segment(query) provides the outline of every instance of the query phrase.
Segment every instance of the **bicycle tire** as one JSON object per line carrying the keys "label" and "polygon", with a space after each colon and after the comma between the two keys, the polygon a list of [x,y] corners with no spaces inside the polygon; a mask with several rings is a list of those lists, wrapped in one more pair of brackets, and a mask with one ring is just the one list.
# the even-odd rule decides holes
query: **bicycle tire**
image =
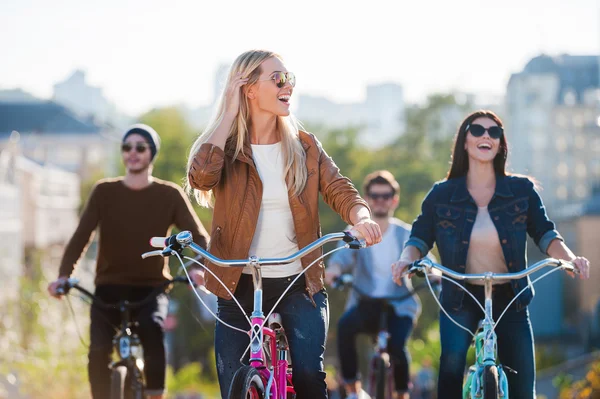
{"label": "bicycle tire", "polygon": [[113,369],[111,375],[111,392],[110,399],[126,399],[125,393],[126,385],[127,373],[128,371],[124,364]]}
{"label": "bicycle tire", "polygon": [[250,366],[244,366],[239,369],[236,372],[231,383],[228,398],[231,399],[265,399],[265,388],[261,377],[257,370]]}
{"label": "bicycle tire", "polygon": [[374,362],[374,377],[375,384],[374,395],[374,399],[386,399],[386,392],[387,370],[387,364],[385,360],[381,357],[377,357]]}
{"label": "bicycle tire", "polygon": [[496,365],[488,365],[490,366],[485,366],[482,377],[483,395],[483,399],[499,399],[498,384],[498,370]]}

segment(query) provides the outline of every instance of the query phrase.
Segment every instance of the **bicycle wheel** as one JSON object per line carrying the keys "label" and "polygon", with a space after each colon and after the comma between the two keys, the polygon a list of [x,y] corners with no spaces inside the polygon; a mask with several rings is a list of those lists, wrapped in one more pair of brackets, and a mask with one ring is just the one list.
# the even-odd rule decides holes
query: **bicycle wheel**
{"label": "bicycle wheel", "polygon": [[123,365],[117,367],[112,370],[111,379],[111,399],[126,399],[125,393],[127,374],[127,368]]}
{"label": "bicycle wheel", "polygon": [[483,399],[498,399],[498,370],[496,365],[492,365],[490,366],[485,366],[483,373],[482,380],[483,384]]}
{"label": "bicycle wheel", "polygon": [[265,390],[263,382],[257,370],[250,366],[244,366],[236,371],[230,387],[228,398],[231,399],[265,399]]}

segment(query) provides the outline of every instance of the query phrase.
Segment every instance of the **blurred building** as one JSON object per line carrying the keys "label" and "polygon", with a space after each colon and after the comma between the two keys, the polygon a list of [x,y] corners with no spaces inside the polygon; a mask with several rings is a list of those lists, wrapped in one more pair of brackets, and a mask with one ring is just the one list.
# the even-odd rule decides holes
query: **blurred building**
{"label": "blurred building", "polygon": [[119,113],[115,105],[104,96],[102,88],[93,86],[87,83],[86,78],[86,73],[81,70],[76,70],[65,80],[54,85],[53,101],[64,106],[74,112],[78,117],[89,120],[95,121],[96,123],[114,126],[122,129],[131,122],[131,118]]}
{"label": "blurred building", "polygon": [[[23,277],[37,276],[44,281],[55,278],[62,250],[77,225],[80,200],[79,175],[61,170],[54,166],[39,164],[21,155],[18,140],[18,134],[14,133],[0,151],[0,279],[2,286],[0,293],[0,307],[6,310],[0,323],[6,333],[0,337],[0,349],[5,353],[15,354],[15,344],[21,341],[21,329],[28,314],[21,306],[27,306],[29,298],[21,298],[23,286]],[[60,316],[52,309],[47,311],[53,316],[45,320],[59,320]],[[37,273],[38,269],[43,272],[41,277]],[[56,338],[59,342],[63,332]]]}
{"label": "blurred building", "polygon": [[[593,264],[600,261],[599,247],[593,234],[600,226],[599,212],[594,214],[592,189],[600,180],[600,128],[598,124],[600,112],[599,60],[597,56],[579,56],[563,55],[555,57],[541,55],[530,60],[521,72],[513,74],[508,82],[506,98],[506,128],[510,151],[509,158],[509,170],[533,176],[540,183],[542,196],[549,215],[555,222],[570,248],[577,254],[589,257]],[[580,335],[589,329],[590,319],[599,297],[596,288],[599,282],[594,276],[588,281],[572,280],[563,272],[553,274],[536,284],[536,296],[530,307],[532,324],[537,337],[558,337],[568,335]],[[530,264],[545,257],[531,242],[528,255]]]}
{"label": "blurred building", "polygon": [[[50,164],[41,164],[22,155],[19,145],[19,135],[15,132],[0,153],[0,218],[0,231],[7,235],[0,239],[0,246],[6,243],[7,248],[0,250],[10,255],[10,262],[19,259],[12,266],[13,273],[16,265],[20,264],[25,250],[32,249],[48,249],[66,244],[78,223],[78,214],[80,202],[80,179],[78,175],[64,170]],[[3,260],[8,258],[2,255]]]}
{"label": "blurred building", "polygon": [[600,179],[600,128],[598,124],[600,114],[599,61],[597,56],[579,56],[563,55],[555,57],[541,55],[530,60],[522,71],[511,76],[508,84],[506,97],[507,117],[507,130],[511,153],[508,161],[513,171],[534,176],[542,184],[545,202],[550,212],[562,206],[585,201],[594,183]]}
{"label": "blurred building", "polygon": [[392,83],[381,84],[368,86],[365,101],[358,103],[335,103],[324,97],[318,97],[306,95],[299,95],[298,108],[295,114],[301,122],[307,125],[313,125],[331,128],[360,127],[360,141],[371,147],[380,147],[389,143],[401,135],[405,129],[405,116],[404,112],[405,106],[402,86]]}
{"label": "blurred building", "polygon": [[19,144],[20,150],[25,157],[40,164],[51,164],[68,171],[77,173],[84,181],[98,173],[115,175],[117,162],[115,158],[118,154],[117,148],[120,141],[120,134],[113,129],[89,120],[79,118],[67,108],[51,101],[7,102],[0,101],[0,151],[8,144],[11,133],[16,130],[20,136]]}
{"label": "blurred building", "polygon": [[23,226],[21,218],[22,212],[21,208],[22,198],[18,182],[15,152],[17,147],[16,141],[12,140],[0,154],[0,279],[3,283],[3,288],[0,292],[0,304],[11,298],[16,298],[18,294],[18,282],[22,275],[24,250],[23,239]]}
{"label": "blurred building", "polygon": [[568,241],[571,249],[578,255],[587,257],[591,265],[590,279],[584,280],[566,278],[564,293],[562,297],[565,309],[564,319],[567,324],[579,325],[578,329],[585,345],[589,348],[600,348],[600,289],[600,273],[595,272],[595,265],[600,264],[600,247],[597,234],[600,230],[600,186],[596,185],[592,190],[591,194],[584,203],[563,208],[557,214],[557,226]]}

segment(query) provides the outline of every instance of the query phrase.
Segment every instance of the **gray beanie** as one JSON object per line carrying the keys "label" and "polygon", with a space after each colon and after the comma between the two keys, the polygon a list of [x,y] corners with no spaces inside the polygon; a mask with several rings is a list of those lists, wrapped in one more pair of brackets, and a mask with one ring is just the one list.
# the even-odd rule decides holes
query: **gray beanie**
{"label": "gray beanie", "polygon": [[157,153],[160,148],[160,138],[157,132],[151,127],[145,124],[134,124],[127,129],[123,137],[122,142],[124,142],[129,135],[134,134],[138,134],[146,139],[150,147],[151,155],[151,160],[155,160],[154,159]]}

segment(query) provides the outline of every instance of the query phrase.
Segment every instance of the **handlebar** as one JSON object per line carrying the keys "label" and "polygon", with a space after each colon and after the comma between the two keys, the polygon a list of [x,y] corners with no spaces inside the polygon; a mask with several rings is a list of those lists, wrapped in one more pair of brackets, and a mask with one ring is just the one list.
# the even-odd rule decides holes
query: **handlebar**
{"label": "handlebar", "polygon": [[205,250],[193,242],[192,235],[189,231],[183,231],[175,235],[168,237],[154,237],[150,239],[150,244],[155,247],[162,247],[165,249],[149,252],[142,254],[142,258],[146,258],[152,256],[168,256],[175,252],[179,252],[185,248],[189,248],[194,252],[214,264],[221,267],[244,267],[250,264],[265,266],[289,264],[303,257],[307,254],[329,242],[343,240],[349,248],[354,249],[366,248],[366,244],[364,240],[356,237],[353,232],[348,231],[328,234],[318,239],[290,256],[283,258],[259,258],[252,255],[249,259],[239,260],[226,260],[215,257]]}
{"label": "handlebar", "polygon": [[64,282],[61,286],[57,288],[57,293],[61,295],[66,295],[72,288],[77,290],[92,300],[94,305],[98,306],[103,309],[119,309],[124,308],[132,310],[146,305],[158,295],[164,292],[169,285],[176,283],[188,283],[187,277],[179,276],[172,280],[168,280],[162,283],[153,290],[145,299],[135,302],[123,302],[112,304],[105,303],[98,297],[79,285],[79,279],[70,278]]}
{"label": "handlebar", "polygon": [[473,274],[465,274],[454,271],[446,267],[431,261],[430,259],[424,258],[413,262],[404,275],[424,272],[431,275],[432,268],[438,270],[443,274],[456,280],[517,280],[525,277],[537,271],[546,267],[559,267],[578,275],[579,271],[573,263],[566,261],[552,258],[548,258],[538,262],[531,266],[519,272],[509,273],[492,273],[492,272]]}

